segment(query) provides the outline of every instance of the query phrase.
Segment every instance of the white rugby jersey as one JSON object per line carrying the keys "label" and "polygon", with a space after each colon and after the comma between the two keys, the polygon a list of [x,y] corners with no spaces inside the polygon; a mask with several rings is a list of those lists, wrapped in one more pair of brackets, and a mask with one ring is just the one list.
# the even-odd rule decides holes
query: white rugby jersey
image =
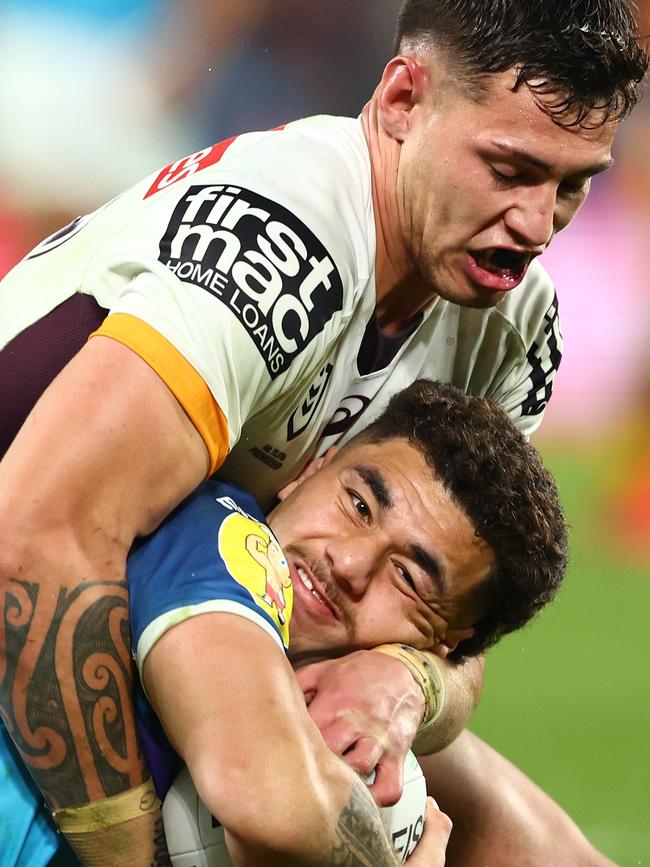
{"label": "white rugby jersey", "polygon": [[562,351],[556,300],[551,282],[538,262],[498,308],[472,311],[436,298],[427,308],[420,323],[385,369],[360,376],[357,361],[361,340],[375,308],[375,236],[369,155],[360,120],[320,116],[297,121],[277,130],[242,135],[182,159],[141,182],[89,216],[80,218],[39,245],[0,283],[0,347],[74,293],[88,293],[111,312],[98,331],[128,345],[160,374],[189,415],[209,449],[212,470],[254,492],[265,509],[280,486],[294,477],[310,456],[349,438],[378,414],[392,394],[420,376],[448,382],[470,393],[487,396],[502,404],[526,435],[540,424]]}

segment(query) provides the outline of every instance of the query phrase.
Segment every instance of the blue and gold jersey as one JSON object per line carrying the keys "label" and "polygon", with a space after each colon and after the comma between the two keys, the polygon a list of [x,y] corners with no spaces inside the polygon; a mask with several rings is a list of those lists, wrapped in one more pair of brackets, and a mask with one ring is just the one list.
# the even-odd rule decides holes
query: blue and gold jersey
{"label": "blue and gold jersey", "polygon": [[233,613],[253,621],[273,637],[284,650],[288,647],[293,591],[287,562],[260,508],[252,496],[234,485],[209,479],[169,515],[156,532],[134,544],[127,563],[133,650],[140,674],[150,649],[166,631],[183,620],[208,612]]}

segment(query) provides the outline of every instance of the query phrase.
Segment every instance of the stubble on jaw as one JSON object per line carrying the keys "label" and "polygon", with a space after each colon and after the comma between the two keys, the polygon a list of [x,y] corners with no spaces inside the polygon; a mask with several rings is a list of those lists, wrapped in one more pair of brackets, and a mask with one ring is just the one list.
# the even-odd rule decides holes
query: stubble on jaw
{"label": "stubble on jaw", "polygon": [[354,645],[358,631],[357,619],[350,607],[347,599],[339,587],[330,577],[329,570],[323,562],[315,558],[299,545],[291,545],[284,549],[285,555],[290,559],[297,559],[304,562],[321,586],[325,594],[335,607],[344,629],[347,639],[348,648],[341,648],[341,653],[346,652]]}

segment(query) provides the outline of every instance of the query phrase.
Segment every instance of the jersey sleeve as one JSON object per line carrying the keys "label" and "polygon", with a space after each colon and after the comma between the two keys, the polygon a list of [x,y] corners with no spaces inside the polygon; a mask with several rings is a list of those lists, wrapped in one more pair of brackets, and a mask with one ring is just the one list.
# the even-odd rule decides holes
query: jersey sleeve
{"label": "jersey sleeve", "polygon": [[283,650],[289,643],[289,625],[293,603],[293,591],[287,561],[254,500],[235,486],[208,481],[178,507],[152,535],[137,542],[127,561],[133,653],[141,676],[148,653],[165,632],[178,623],[203,613],[222,612],[243,617],[255,623],[274,639]]}
{"label": "jersey sleeve", "polygon": [[533,273],[533,281],[519,317],[518,338],[521,345],[516,363],[509,367],[502,379],[497,377],[494,387],[487,395],[505,408],[515,423],[528,438],[539,428],[552,393],[554,382],[562,357],[563,344],[559,318],[558,299],[549,277],[541,267]]}
{"label": "jersey sleeve", "polygon": [[[97,253],[85,279],[87,284],[122,282],[107,319],[96,333],[120,341],[140,355],[166,382],[198,429],[210,453],[211,473],[238,439],[244,422],[280,395],[302,390],[344,321],[344,286],[356,286],[356,257],[337,207],[353,221],[358,198],[328,189],[323,167],[331,174],[336,162],[313,148],[315,155],[299,157],[299,139],[287,131],[245,135],[224,147],[216,160],[208,149],[189,174],[180,163],[140,186],[137,215]],[[143,232],[140,245],[132,239]],[[92,294],[101,295],[100,286]]]}

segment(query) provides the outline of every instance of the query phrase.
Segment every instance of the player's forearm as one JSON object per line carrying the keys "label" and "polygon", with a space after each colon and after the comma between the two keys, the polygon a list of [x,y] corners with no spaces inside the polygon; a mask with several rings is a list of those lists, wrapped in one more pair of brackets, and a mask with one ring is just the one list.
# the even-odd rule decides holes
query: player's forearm
{"label": "player's forearm", "polygon": [[236,864],[293,867],[324,864],[392,865],[396,863],[373,799],[355,773],[330,751],[307,712],[301,690],[286,657],[272,638],[249,619],[226,613],[205,613],[175,625],[158,640],[144,662],[143,684],[173,746],[185,761],[201,800],[230,834]]}
{"label": "player's forearm", "polygon": [[[134,789],[149,776],[138,745],[131,698],[133,684],[128,623],[128,595],[125,581],[48,582],[39,578],[48,571],[45,561],[11,561],[7,556],[0,567],[0,580],[3,617],[0,632],[0,658],[2,665],[0,700],[3,718],[25,764],[53,811],[69,806],[96,803]],[[84,864],[132,867],[168,864],[160,810],[141,818],[137,810],[126,831],[108,826],[98,835],[92,824],[67,837]]]}
{"label": "player's forearm", "polygon": [[[378,809],[366,786],[342,760],[332,754],[322,741],[303,737],[301,732],[302,724],[291,715],[296,727],[289,737],[284,726],[287,749],[273,745],[273,736],[269,737],[268,752],[262,760],[267,762],[267,773],[257,775],[254,784],[250,779],[256,763],[251,761],[239,778],[231,769],[220,773],[214,788],[206,782],[205,770],[211,760],[207,751],[200,770],[194,761],[190,769],[202,799],[214,815],[218,815],[224,826],[233,861],[239,867],[310,867],[328,864],[371,867],[394,867],[398,862],[379,815]],[[291,767],[291,759],[278,761],[278,755],[301,754],[310,753],[308,761],[298,761]],[[230,792],[231,804],[224,808],[223,791]],[[265,717],[265,738],[269,733],[269,719]]]}
{"label": "player's forearm", "polygon": [[112,797],[73,808],[65,808],[53,814],[55,821],[66,837],[82,863],[88,867],[169,867],[170,861],[167,850],[160,805],[151,780],[144,784]]}
{"label": "player's forearm", "polygon": [[444,701],[438,717],[432,725],[424,724],[419,730],[413,745],[413,751],[418,755],[426,755],[439,751],[452,742],[466,727],[480,699],[482,690],[484,661],[483,657],[471,658],[458,665],[431,654],[430,658],[444,682]]}
{"label": "player's forearm", "polygon": [[[233,776],[221,774],[216,791],[205,785],[205,778],[196,767],[191,769],[202,800],[211,812],[222,820],[231,857],[236,867],[308,867],[331,864],[359,867],[394,867],[398,862],[381,821],[377,807],[364,783],[324,746],[314,751],[313,762],[306,772],[295,775],[275,763],[271,747],[266,758],[273,771],[275,784],[267,786],[258,780],[251,784],[252,762],[242,784],[233,781]],[[233,805],[224,810],[222,792],[227,789],[231,794]]]}
{"label": "player's forearm", "polygon": [[175,400],[150,367],[123,346],[105,338],[95,338],[71,362],[44,393],[0,463],[0,600],[3,616],[0,622],[1,706],[10,731],[26,763],[52,807],[67,806],[114,795],[142,781],[144,772],[135,734],[131,694],[132,682],[127,588],[124,581],[126,556],[136,534],[148,531],[199,482],[205,470],[205,447]]}
{"label": "player's forearm", "polygon": [[365,785],[358,779],[352,781],[347,802],[340,810],[333,825],[327,828],[309,829],[291,821],[294,840],[285,838],[282,851],[240,837],[227,832],[226,837],[233,863],[239,867],[258,867],[261,863],[269,867],[314,867],[325,864],[343,867],[395,867],[399,862],[390,844],[378,815],[377,809]]}
{"label": "player's forearm", "polygon": [[37,568],[28,569],[18,562],[13,570],[6,564],[2,580],[3,624],[2,649],[3,675],[0,699],[4,720],[24,761],[53,809],[113,795],[143,781],[144,769],[136,738],[131,700],[132,680],[128,623],[128,596],[125,582],[112,581],[46,582]]}

